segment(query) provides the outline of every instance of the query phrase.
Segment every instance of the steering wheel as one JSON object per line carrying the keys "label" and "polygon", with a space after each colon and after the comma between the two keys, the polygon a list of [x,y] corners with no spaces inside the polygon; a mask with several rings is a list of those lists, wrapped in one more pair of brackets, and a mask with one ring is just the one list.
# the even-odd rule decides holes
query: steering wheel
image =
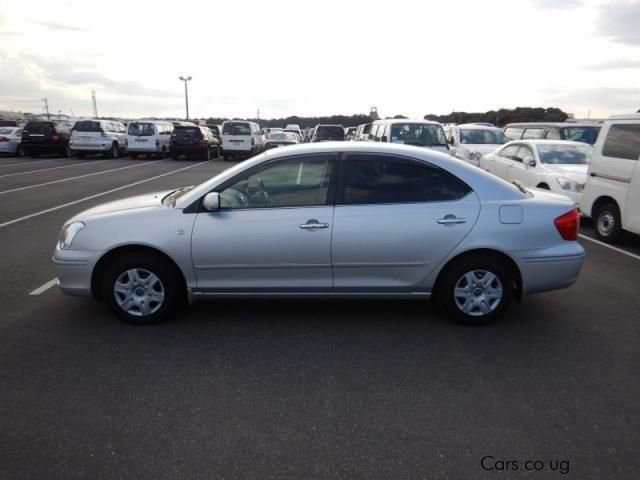
{"label": "steering wheel", "polygon": [[261,195],[264,200],[268,203],[271,204],[273,203],[269,196],[269,195],[261,178],[257,176],[258,190],[256,193]]}

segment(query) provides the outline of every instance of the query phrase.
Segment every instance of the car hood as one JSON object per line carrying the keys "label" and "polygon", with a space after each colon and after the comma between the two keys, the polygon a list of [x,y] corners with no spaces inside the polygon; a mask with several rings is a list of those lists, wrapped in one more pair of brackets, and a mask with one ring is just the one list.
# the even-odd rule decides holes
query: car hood
{"label": "car hood", "polygon": [[546,172],[555,176],[560,176],[565,177],[583,184],[586,180],[588,169],[588,165],[558,165],[544,164],[543,167]]}
{"label": "car hood", "polygon": [[121,213],[135,210],[155,208],[164,208],[162,205],[162,199],[167,195],[176,189],[135,196],[101,204],[95,207],[86,210],[76,215],[72,218],[67,223],[74,221],[84,221],[91,218],[104,215]]}
{"label": "car hood", "polygon": [[490,153],[494,151],[502,145],[499,144],[463,144],[458,148],[463,148],[471,152],[477,152],[484,155],[485,154]]}

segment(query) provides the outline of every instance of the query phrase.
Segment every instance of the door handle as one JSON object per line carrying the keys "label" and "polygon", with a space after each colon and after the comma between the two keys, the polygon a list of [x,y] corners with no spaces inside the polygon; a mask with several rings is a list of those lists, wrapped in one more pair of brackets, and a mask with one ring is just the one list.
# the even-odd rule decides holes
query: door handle
{"label": "door handle", "polygon": [[316,229],[324,229],[329,227],[329,223],[321,223],[314,219],[310,219],[307,223],[299,225],[299,228],[307,230]]}
{"label": "door handle", "polygon": [[456,215],[449,214],[442,218],[438,219],[437,222],[438,224],[447,225],[461,224],[466,223],[466,219],[464,218],[454,216]]}

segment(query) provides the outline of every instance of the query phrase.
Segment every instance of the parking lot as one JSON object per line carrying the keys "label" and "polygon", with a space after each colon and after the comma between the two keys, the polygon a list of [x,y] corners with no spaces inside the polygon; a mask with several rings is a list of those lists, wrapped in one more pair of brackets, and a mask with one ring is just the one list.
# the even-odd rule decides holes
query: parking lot
{"label": "parking lot", "polygon": [[[102,305],[90,299],[64,297],[55,286],[51,255],[62,224],[72,215],[104,202],[137,194],[199,183],[232,165],[223,161],[74,158],[0,158],[0,241],[3,246],[2,262],[0,375],[0,478],[558,478],[603,479],[634,478],[640,466],[637,457],[640,385],[636,369],[640,362],[640,300],[637,282],[640,271],[640,238],[629,235],[616,249],[592,241],[592,223],[584,220],[581,239],[588,256],[577,284],[568,289],[529,297],[511,308],[503,322],[475,329],[449,323],[431,304],[420,301],[223,301],[197,304],[171,323],[145,328],[122,324]],[[564,460],[571,469],[563,473],[548,466]],[[523,469],[526,461],[541,461],[541,471]],[[505,468],[499,461],[518,461],[519,470]]]}

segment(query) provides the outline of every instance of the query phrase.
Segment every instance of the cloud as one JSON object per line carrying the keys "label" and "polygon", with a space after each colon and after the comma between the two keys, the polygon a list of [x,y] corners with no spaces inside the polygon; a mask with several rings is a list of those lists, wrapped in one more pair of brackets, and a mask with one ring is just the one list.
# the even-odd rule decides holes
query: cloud
{"label": "cloud", "polygon": [[626,69],[640,69],[640,60],[617,59],[619,60],[613,60],[591,65],[586,68],[588,70],[603,70]]}
{"label": "cloud", "polygon": [[598,25],[598,30],[601,35],[608,37],[617,42],[629,45],[640,45],[640,2],[634,1],[619,0],[614,2],[603,5],[600,9],[600,19]]}
{"label": "cloud", "polygon": [[32,23],[34,23],[45,27],[51,30],[59,31],[74,32],[87,32],[88,30],[84,28],[77,27],[49,21],[36,21]]}
{"label": "cloud", "polygon": [[606,115],[612,113],[635,112],[640,106],[640,88],[619,88],[604,87],[600,88],[596,88],[580,90],[565,94],[555,96],[550,99],[552,103],[568,111],[586,111],[590,109],[596,112],[601,112]]}
{"label": "cloud", "polygon": [[578,7],[582,5],[582,0],[530,0],[533,5],[543,9],[558,10],[564,10]]}

